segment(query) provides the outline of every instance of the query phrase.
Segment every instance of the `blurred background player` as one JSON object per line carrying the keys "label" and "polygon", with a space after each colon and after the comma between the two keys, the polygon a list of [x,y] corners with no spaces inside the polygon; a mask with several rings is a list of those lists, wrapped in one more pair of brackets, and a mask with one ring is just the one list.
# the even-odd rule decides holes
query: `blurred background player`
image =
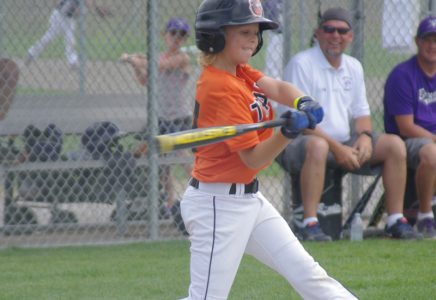
{"label": "blurred background player", "polygon": [[[191,72],[190,59],[188,55],[180,50],[185,43],[190,33],[190,28],[188,23],[185,19],[176,17],[170,19],[166,24],[163,34],[166,49],[158,56],[158,73],[157,87],[158,118],[159,134],[166,134],[191,129],[192,127],[192,99],[185,94]],[[176,194],[169,166],[160,166],[160,172],[161,182],[163,183],[166,194],[166,202],[164,205],[163,217],[170,217],[173,206],[176,202]],[[133,68],[137,79],[140,84],[146,86],[148,77],[147,70],[148,61],[143,54],[133,54],[123,53],[120,58],[121,61],[130,64]],[[147,145],[141,144],[136,155],[144,154]],[[189,174],[191,170],[191,166],[186,166],[186,172]]]}
{"label": "blurred background player", "polygon": [[[327,275],[325,271],[304,249],[280,214],[258,190],[257,173],[270,164],[283,148],[305,128],[317,126],[314,115],[322,115],[322,107],[306,96],[307,111],[288,111],[281,116],[287,121],[285,125],[275,132],[271,129],[259,130],[212,145],[197,148],[195,152],[195,162],[190,182],[181,202],[182,215],[190,237],[190,283],[188,299],[227,299],[244,252],[251,255],[283,276],[304,299],[357,299],[338,282]],[[264,17],[260,0],[206,0],[199,6],[195,25],[197,46],[201,50],[200,63],[203,68],[197,84],[194,123],[195,128],[263,122],[274,118],[274,113],[268,98],[290,106],[294,99],[304,95],[291,84],[268,77],[248,65],[249,59],[259,51],[262,45],[262,31],[276,29],[278,24]]]}
{"label": "blurred background player", "polygon": [[432,200],[436,191],[436,16],[429,16],[421,21],[416,34],[415,41],[418,51],[416,55],[396,66],[391,72],[386,80],[384,94],[384,119],[386,132],[399,135],[405,140],[407,151],[407,159],[408,167],[415,170],[415,180],[416,192],[419,204],[419,208],[417,216],[417,230],[427,238],[436,238],[436,224],[432,208]]}
{"label": "blurred background player", "polygon": [[75,38],[76,20],[80,11],[80,2],[83,1],[90,10],[94,10],[100,17],[105,17],[111,15],[111,13],[105,6],[98,6],[94,4],[93,0],[59,0],[52,12],[49,21],[49,27],[42,37],[33,45],[28,50],[24,65],[29,66],[33,60],[37,58],[49,43],[53,41],[57,36],[62,35],[64,39],[66,57],[71,68],[76,69],[78,68],[78,56],[75,49]]}

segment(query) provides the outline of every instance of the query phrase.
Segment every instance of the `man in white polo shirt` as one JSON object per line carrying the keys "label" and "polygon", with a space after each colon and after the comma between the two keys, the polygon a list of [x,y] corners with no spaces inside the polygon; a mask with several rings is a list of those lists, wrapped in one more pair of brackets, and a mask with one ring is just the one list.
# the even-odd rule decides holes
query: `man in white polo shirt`
{"label": "man in white polo shirt", "polygon": [[[403,141],[395,135],[383,134],[373,134],[370,116],[370,109],[367,101],[364,80],[363,68],[358,60],[343,53],[353,39],[351,12],[337,6],[324,12],[314,33],[315,46],[295,55],[285,68],[284,79],[293,83],[305,93],[314,97],[323,107],[325,114],[323,121],[313,130],[309,130],[289,144],[277,160],[285,170],[293,174],[300,173],[300,185],[304,215],[302,224],[294,224],[301,238],[310,241],[330,241],[331,237],[322,231],[317,218],[317,210],[322,194],[326,167],[333,168],[339,167],[350,172],[367,175],[371,173],[371,169],[383,165],[382,176],[386,194],[386,206],[388,214],[386,233],[394,238],[405,239],[420,237],[407,222],[403,215],[403,202],[406,178],[406,150]],[[288,108],[282,106],[278,108],[280,113]],[[354,131],[350,125],[354,125]]]}

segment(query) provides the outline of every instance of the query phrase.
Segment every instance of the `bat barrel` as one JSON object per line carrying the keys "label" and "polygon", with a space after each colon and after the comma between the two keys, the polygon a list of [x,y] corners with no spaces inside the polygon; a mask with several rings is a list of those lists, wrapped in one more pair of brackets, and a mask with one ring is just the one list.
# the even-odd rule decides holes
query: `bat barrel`
{"label": "bat barrel", "polygon": [[232,126],[221,126],[205,128],[198,128],[170,134],[156,136],[155,140],[159,148],[159,152],[164,153],[180,149],[191,148],[219,142],[251,131],[281,126],[285,124],[286,120],[281,119],[251,124],[244,124]]}

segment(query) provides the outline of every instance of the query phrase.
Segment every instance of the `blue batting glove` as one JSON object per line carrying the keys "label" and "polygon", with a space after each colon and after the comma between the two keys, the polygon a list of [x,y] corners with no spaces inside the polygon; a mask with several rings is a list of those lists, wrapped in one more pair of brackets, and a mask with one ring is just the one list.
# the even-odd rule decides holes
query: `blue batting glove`
{"label": "blue batting glove", "polygon": [[311,129],[315,129],[315,128],[317,124],[318,123],[319,123],[314,115],[312,115],[312,113],[306,111],[302,111],[305,113],[306,113],[306,114],[308,118],[309,124],[307,128]]}
{"label": "blue batting glove", "polygon": [[311,122],[307,113],[295,110],[289,110],[281,115],[281,119],[282,118],[286,120],[286,124],[281,127],[281,132],[286,138],[292,139],[296,137],[305,129],[309,127]]}
{"label": "blue batting glove", "polygon": [[311,114],[315,119],[316,123],[320,123],[324,117],[324,113],[323,109],[318,102],[314,100],[309,96],[304,96],[297,98],[294,102],[294,108],[298,109],[298,110],[307,112]]}

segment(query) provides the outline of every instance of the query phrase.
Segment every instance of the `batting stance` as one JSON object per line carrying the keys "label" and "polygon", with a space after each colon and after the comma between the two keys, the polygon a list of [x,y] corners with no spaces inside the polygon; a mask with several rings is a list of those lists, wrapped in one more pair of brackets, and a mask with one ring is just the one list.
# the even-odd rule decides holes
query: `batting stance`
{"label": "batting stance", "polygon": [[257,130],[213,145],[202,146],[196,149],[194,167],[189,185],[184,194],[181,204],[182,215],[190,236],[191,248],[190,276],[191,280],[188,299],[227,299],[228,295],[244,253],[250,254],[285,277],[300,295],[306,299],[357,299],[335,279],[328,276],[324,269],[306,252],[280,214],[258,190],[257,173],[271,162],[286,146],[290,141],[306,128],[314,128],[324,115],[320,105],[291,84],[268,77],[248,65],[249,59],[259,51],[262,45],[262,31],[277,28],[278,24],[263,17],[263,10],[259,0],[204,0],[198,9],[195,25],[197,47],[201,50],[200,63],[204,67],[197,83],[194,127],[200,128],[233,124],[243,124],[267,121],[275,118],[268,98],[300,109],[289,111],[281,116],[288,121],[275,134],[272,129]]}

